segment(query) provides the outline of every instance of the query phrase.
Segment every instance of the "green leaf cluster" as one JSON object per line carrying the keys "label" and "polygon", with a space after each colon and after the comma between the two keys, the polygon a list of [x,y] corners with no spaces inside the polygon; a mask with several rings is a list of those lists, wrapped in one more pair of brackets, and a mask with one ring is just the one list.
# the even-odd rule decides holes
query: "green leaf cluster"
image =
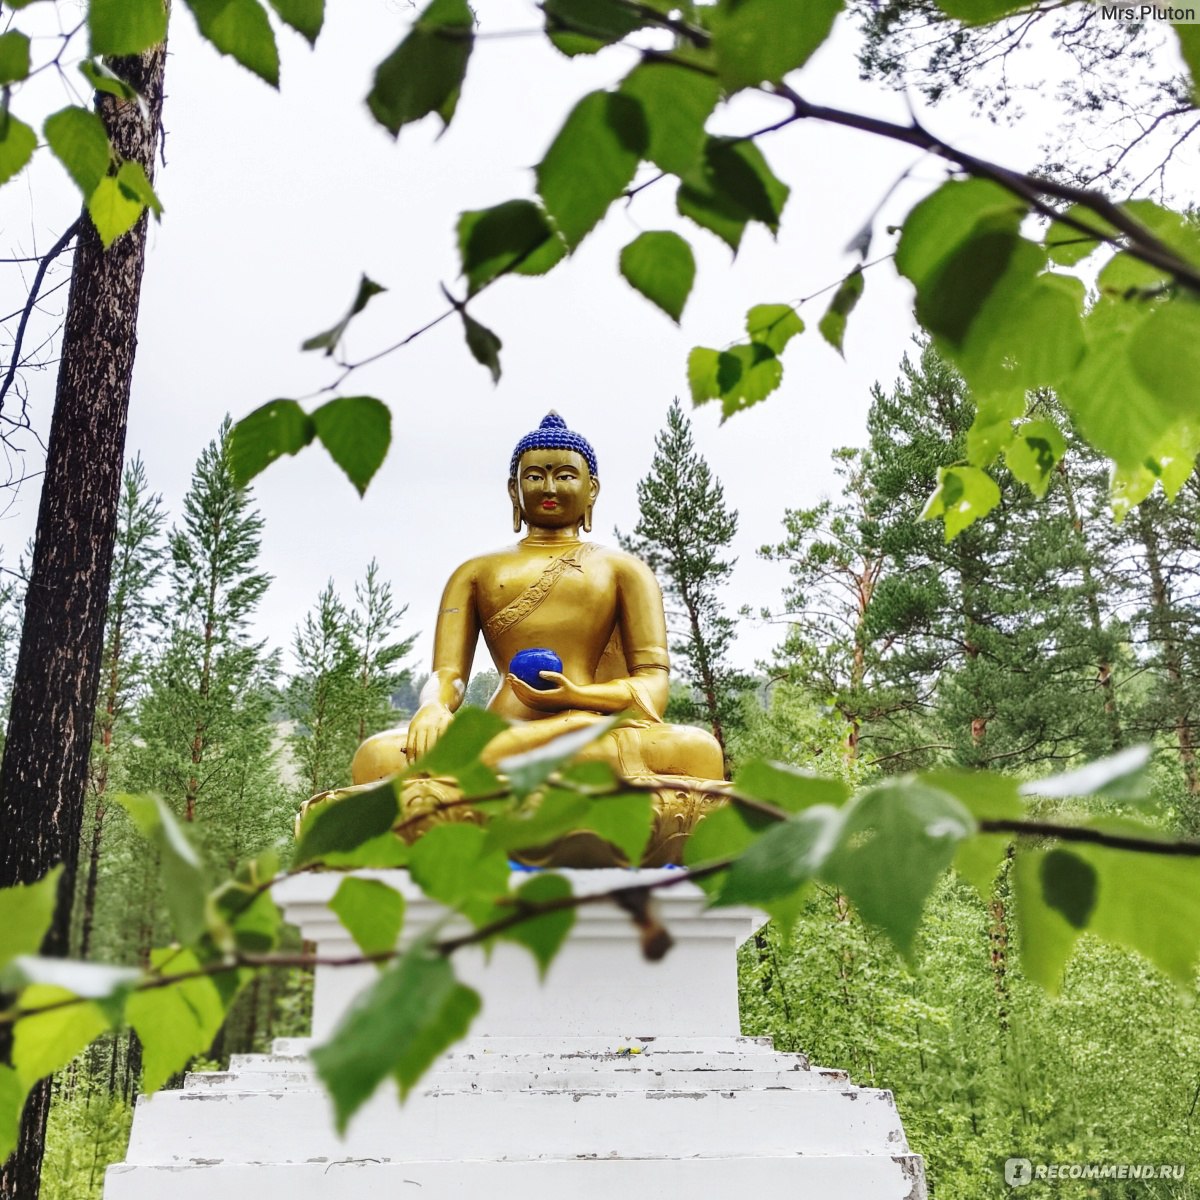
{"label": "green leaf cluster", "polygon": [[0,1067],[0,1154],[7,1156],[14,1147],[20,1113],[29,1090],[39,1079],[60,1069],[93,1041],[125,1022],[136,1031],[143,1046],[143,1086],[153,1091],[211,1044],[243,979],[242,973],[208,975],[203,966],[220,958],[220,944],[233,937],[237,944],[262,951],[277,944],[279,912],[260,885],[259,872],[275,873],[277,860],[251,864],[241,877],[207,893],[201,861],[168,807],[157,797],[126,794],[117,798],[156,852],[166,886],[167,902],[179,937],[192,946],[153,949],[147,971],[68,959],[35,957],[51,921],[61,870],[57,869],[34,884],[0,889],[0,912],[7,935],[0,939],[0,986],[16,994],[11,1066]]}
{"label": "green leaf cluster", "polygon": [[836,782],[781,768],[758,765],[739,774],[736,785],[738,795],[774,805],[790,815],[764,826],[756,808],[745,805],[723,816],[720,831],[698,831],[685,850],[685,861],[696,867],[732,856],[737,858],[721,883],[710,886],[716,905],[750,903],[764,908],[790,927],[810,886],[817,878],[834,885],[852,900],[865,919],[883,929],[901,952],[909,954],[928,894],[953,859],[958,846],[975,832],[975,820],[954,795],[914,779],[896,780],[869,788],[838,808],[829,803],[843,790]]}
{"label": "green leaf cluster", "polygon": [[377,67],[367,103],[375,119],[396,137],[403,126],[435,112],[447,127],[454,114],[474,42],[474,15],[465,0],[433,0],[416,19],[408,35]]}
{"label": "green leaf cluster", "polygon": [[617,0],[546,0],[542,7],[545,14],[547,37],[555,47],[568,56],[595,53],[647,24],[653,15],[639,10],[637,6]]}
{"label": "green leaf cluster", "polygon": [[[976,423],[968,440],[967,473],[988,466],[1001,451],[1011,472],[1037,495],[1044,495],[1050,473],[1066,450],[1062,431],[1045,421],[1028,421],[1014,431],[1011,423],[1026,414],[1028,395],[1054,388],[1080,433],[1118,467],[1115,493],[1124,507],[1141,500],[1161,477],[1173,496],[1188,475],[1199,446],[1193,416],[1197,399],[1190,381],[1199,307],[1188,295],[1163,291],[1170,274],[1120,250],[1100,269],[1098,298],[1086,305],[1083,281],[1052,267],[1077,264],[1122,231],[1077,205],[1052,224],[1040,243],[1020,232],[1029,209],[1007,189],[987,179],[949,181],[914,208],[905,221],[896,255],[897,268],[917,287],[917,314],[942,354],[961,372],[979,402]],[[998,494],[975,475],[962,478],[957,467],[930,501],[928,516],[946,515],[949,537],[988,511]],[[1200,264],[1200,239],[1185,219],[1147,201],[1125,203],[1123,217],[1191,264]]]}
{"label": "green leaf cluster", "polygon": [[47,142],[82,194],[88,212],[106,248],[133,227],[147,208],[158,220],[163,210],[142,165],[134,160],[116,161],[104,124],[94,112],[80,106],[68,106],[47,118],[43,128]]}
{"label": "green leaf cluster", "polygon": [[[980,821],[1020,822],[1030,815],[1013,779],[990,774],[943,771],[892,779],[861,791],[838,808],[836,784],[795,771],[756,762],[738,774],[734,807],[707,819],[688,844],[685,857],[692,867],[733,863],[705,884],[717,906],[753,903],[790,925],[814,880],[824,880],[846,895],[867,921],[883,930],[902,953],[910,955],[924,906],[939,877],[951,863],[988,898],[1011,836],[979,830]],[[1185,989],[1191,986],[1200,956],[1200,858],[1164,856],[1072,841],[1048,849],[1025,843],[1017,848],[1013,878],[1024,971],[1049,990],[1056,991],[1076,939],[1085,931],[1114,944],[1137,950]],[[1133,749],[1073,772],[1027,784],[1024,792],[1050,796],[1141,794],[1149,758],[1144,749]],[[1098,817],[1076,822],[1082,828],[1149,842],[1162,837],[1161,827],[1126,818]],[[784,819],[765,819],[759,801],[782,811]]]}
{"label": "green leaf cluster", "polygon": [[307,414],[296,400],[287,399],[273,400],[253,411],[234,425],[230,439],[230,457],[235,479],[242,488],[272,462],[285,455],[294,455],[314,440],[319,440],[361,495],[381,465],[391,441],[391,413],[383,402],[371,396],[349,396],[332,399]]}
{"label": "green leaf cluster", "polygon": [[754,307],[747,313],[746,326],[751,341],[721,351],[700,347],[691,350],[688,361],[688,377],[693,403],[699,406],[711,400],[721,400],[723,419],[762,400],[780,385],[783,374],[783,366],[779,357],[790,339],[803,331],[804,323],[792,307],[785,304],[762,304]]}
{"label": "green leaf cluster", "polygon": [[402,1099],[439,1054],[465,1035],[482,1002],[476,992],[456,980],[450,962],[420,941],[387,968],[350,1009],[328,1041],[312,1050],[312,1060],[333,1101],[337,1128],[343,1132],[354,1113],[389,1075],[395,1081]]}

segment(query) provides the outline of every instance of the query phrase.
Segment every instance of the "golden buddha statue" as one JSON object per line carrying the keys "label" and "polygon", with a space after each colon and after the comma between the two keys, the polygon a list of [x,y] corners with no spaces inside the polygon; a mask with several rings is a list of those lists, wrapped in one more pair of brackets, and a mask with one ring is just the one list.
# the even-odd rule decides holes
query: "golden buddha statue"
{"label": "golden buddha statue", "polygon": [[[636,716],[590,743],[577,758],[607,762],[621,777],[653,783],[656,823],[642,865],[678,861],[684,840],[705,811],[721,801],[713,795],[713,781],[723,780],[723,756],[716,738],[700,728],[663,723],[669,687],[666,625],[660,588],[650,569],[636,557],[580,539],[589,530],[600,485],[595,454],[590,443],[553,412],[513,450],[508,483],[515,532],[528,531],[516,545],[467,560],[446,584],[436,625],[433,670],[410,724],[366,739],[351,764],[354,786],[368,785],[403,771],[433,747],[462,703],[480,633],[503,682],[486,707],[511,723],[486,746],[482,760],[491,766],[620,712]],[[439,808],[455,794],[449,781],[409,780],[401,788],[402,826],[407,841],[439,819],[473,819],[460,805],[439,818]],[[593,866],[624,864],[612,847],[590,834],[570,835],[539,855],[521,857],[538,865]],[[525,672],[525,680],[509,669],[521,653],[536,649],[552,651],[562,669]]]}

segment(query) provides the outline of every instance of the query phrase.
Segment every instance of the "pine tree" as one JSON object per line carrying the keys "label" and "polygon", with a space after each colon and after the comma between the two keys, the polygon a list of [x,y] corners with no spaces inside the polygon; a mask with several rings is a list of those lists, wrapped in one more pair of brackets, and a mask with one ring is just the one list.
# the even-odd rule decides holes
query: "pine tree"
{"label": "pine tree", "polygon": [[1127,539],[1119,573],[1133,607],[1131,620],[1142,666],[1151,668],[1152,682],[1131,705],[1131,721],[1138,736],[1164,739],[1177,753],[1183,779],[1183,793],[1179,805],[1180,824],[1190,836],[1200,832],[1200,592],[1200,569],[1196,554],[1196,533],[1200,516],[1200,486],[1190,479],[1172,503],[1157,490],[1127,516],[1120,529]]}
{"label": "pine tree", "polygon": [[144,464],[139,455],[126,466],[122,484],[107,617],[100,690],[89,773],[90,829],[86,824],[80,850],[87,849],[86,863],[80,862],[81,891],[77,905],[79,916],[78,954],[87,958],[91,947],[102,846],[110,793],[121,766],[122,734],[127,728],[136,696],[144,681],[147,668],[148,634],[159,618],[154,591],[166,561],[162,534],[166,519],[160,495],[149,493]]}
{"label": "pine tree", "polygon": [[320,594],[315,605],[295,632],[292,651],[298,667],[285,692],[285,710],[298,725],[288,739],[302,773],[303,794],[307,796],[347,783],[350,761],[357,743],[357,655],[351,632],[350,616],[330,581]]}
{"label": "pine tree", "polygon": [[[1122,717],[1124,703],[1118,692],[1117,672],[1120,660],[1130,658],[1128,623],[1117,616],[1123,590],[1116,574],[1114,553],[1117,532],[1109,505],[1109,468],[1107,462],[1074,436],[1069,438],[1069,451],[1057,465],[1055,496],[1061,498],[1074,538],[1080,571],[1079,595],[1085,607],[1091,655],[1096,667],[1096,685],[1101,694],[1108,749],[1117,750],[1127,742]],[[1042,397],[1048,408],[1057,407],[1053,396]],[[1060,426],[1069,430],[1069,422],[1060,419]]]}
{"label": "pine tree", "polygon": [[395,720],[399,721],[411,717],[419,707],[421,702],[421,694],[430,677],[429,671],[413,674],[392,693],[390,700]]}
{"label": "pine tree", "polygon": [[649,473],[637,484],[640,518],[631,535],[616,534],[622,548],[644,560],[657,573],[665,595],[673,640],[669,649],[676,658],[675,674],[699,696],[697,712],[671,715],[702,717],[724,750],[727,728],[739,722],[739,693],[749,685],[748,677],[729,663],[736,626],[724,611],[719,589],[730,577],[736,560],[723,557],[737,532],[737,512],[726,507],[723,489],[702,456],[695,451],[690,424],[676,398],[669,409],[666,427],[656,436],[655,453]]}
{"label": "pine tree", "polygon": [[355,605],[350,614],[349,628],[356,659],[356,679],[357,743],[394,723],[396,716],[391,697],[411,679],[411,670],[400,665],[411,651],[417,635],[401,638],[395,637],[408,605],[396,607],[390,584],[380,579],[377,561],[373,559],[368,565],[364,579],[355,585]]}
{"label": "pine tree", "polygon": [[274,770],[272,714],[277,657],[249,635],[249,622],[271,579],[257,568],[263,522],[248,491],[236,487],[229,465],[227,439],[230,423],[226,418],[218,437],[201,452],[184,503],[183,519],[170,534],[169,636],[163,654],[151,671],[148,692],[139,710],[140,770],[144,782],[152,784],[178,806],[185,821],[203,820],[205,842],[222,860],[232,862],[286,832],[288,804]]}
{"label": "pine tree", "polygon": [[1113,745],[1102,696],[1096,686],[1098,648],[1086,604],[1088,549],[1077,535],[1058,479],[1052,479],[1047,499],[1039,502],[1000,465],[993,468],[1002,499],[992,512],[947,543],[939,524],[918,519],[926,497],[935,489],[938,468],[961,460],[976,408],[961,379],[927,346],[916,365],[906,358],[896,387],[890,395],[877,388],[869,418],[872,502],[862,533],[889,563],[867,611],[871,638],[888,643],[880,675],[913,698],[914,713],[869,731],[880,760],[899,767],[934,758],[969,766],[1014,767],[1101,753]]}
{"label": "pine tree", "polygon": [[846,724],[844,751],[847,759],[856,759],[864,719],[879,719],[882,698],[873,692],[880,651],[868,632],[867,612],[887,560],[881,549],[865,542],[861,528],[871,500],[868,460],[861,450],[846,448],[834,451],[835,472],[843,482],[841,500],[826,499],[810,509],[789,509],[784,514],[785,540],[758,551],[767,561],[788,562],[790,578],[780,613],[763,612],[766,619],[787,621],[789,628],[783,643],[774,653],[773,678],[801,685],[815,700],[835,708]]}
{"label": "pine tree", "polygon": [[491,698],[500,685],[500,674],[493,668],[486,668],[472,676],[468,684],[465,695],[465,703],[478,707],[486,707]]}
{"label": "pine tree", "polygon": [[371,560],[363,580],[355,585],[355,606],[348,610],[330,581],[294,635],[293,652],[298,668],[285,693],[286,710],[297,726],[289,739],[302,771],[305,796],[350,782],[350,766],[354,751],[363,739],[395,722],[397,715],[391,697],[409,682],[411,672],[399,664],[410,651],[415,638],[396,639],[395,635],[407,607],[396,608],[389,583],[380,579],[377,561]]}

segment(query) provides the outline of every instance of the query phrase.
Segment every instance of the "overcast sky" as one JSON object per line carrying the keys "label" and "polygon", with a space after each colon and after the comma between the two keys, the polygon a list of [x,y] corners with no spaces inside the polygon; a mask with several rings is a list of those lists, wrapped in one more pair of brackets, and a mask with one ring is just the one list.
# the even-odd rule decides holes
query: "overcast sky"
{"label": "overcast sky", "polygon": [[[278,94],[198,40],[189,12],[176,5],[167,73],[165,164],[155,183],[167,211],[150,236],[127,447],[144,457],[151,483],[176,515],[196,456],[227,411],[237,419],[271,397],[310,397],[337,377],[330,360],[297,349],[304,338],[335,323],[364,272],[388,288],[351,327],[349,356],[367,356],[419,327],[445,309],[438,283],[458,287],[453,228],[458,212],[532,194],[532,172],[575,98],[620,78],[635,61],[626,48],[568,61],[534,36],[479,41],[453,126],[439,141],[435,119],[392,140],[362,106],[373,66],[402,36],[414,10],[393,0],[332,3],[315,52],[289,31],[281,32],[282,86]],[[373,555],[409,610],[407,631],[422,631],[414,666],[426,670],[440,588],[458,561],[512,539],[505,484],[511,445],[553,406],[594,442],[603,486],[593,537],[606,540],[637,522],[635,491],[673,395],[687,398],[686,355],[694,344],[720,347],[742,339],[745,310],[756,302],[797,301],[835,283],[855,262],[843,249],[899,175],[913,169],[876,221],[875,258],[895,244],[885,229],[945,175],[939,164],[863,134],[798,124],[761,141],[768,160],[793,189],[778,242],[752,224],[736,261],[721,242],[677,218],[670,185],[653,186],[611,215],[570,260],[545,278],[501,281],[471,307],[504,340],[500,385],[466,353],[459,321],[449,321],[346,381],[341,393],[378,395],[393,410],[393,450],[362,501],[319,447],[271,467],[254,487],[266,523],[262,564],[276,579],[259,612],[260,634],[282,647],[329,577],[351,589]],[[741,517],[730,606],[775,604],[787,577],[783,569],[756,560],[756,547],[777,537],[784,508],[813,504],[831,489],[830,451],[862,442],[871,384],[890,385],[912,335],[911,290],[887,261],[869,271],[864,299],[850,321],[844,362],[815,332],[827,295],[801,307],[810,330],[788,347],[781,391],[721,427],[715,405],[693,413],[695,438]],[[680,329],[629,288],[615,270],[619,249],[644,229],[679,228],[695,245],[700,272]],[[73,218],[79,202],[56,163],[45,159],[0,193],[7,254],[47,248]],[[904,120],[904,98],[858,80],[851,30],[841,29],[800,77],[806,98]],[[1032,166],[1041,129],[1000,127],[940,108],[923,119],[944,138],[1017,166]],[[537,28],[538,11],[520,0],[489,0],[478,7],[482,35]],[[25,486],[0,526],[8,566],[33,531],[37,487]],[[782,109],[748,96],[725,119],[739,132],[779,118]],[[778,632],[747,624],[737,648],[746,664],[767,653]],[[29,376],[31,403],[45,426],[53,396],[53,371]],[[40,85],[47,112],[69,101],[56,79]],[[5,312],[20,304],[19,282],[8,269]],[[47,307],[61,314],[65,288]]]}

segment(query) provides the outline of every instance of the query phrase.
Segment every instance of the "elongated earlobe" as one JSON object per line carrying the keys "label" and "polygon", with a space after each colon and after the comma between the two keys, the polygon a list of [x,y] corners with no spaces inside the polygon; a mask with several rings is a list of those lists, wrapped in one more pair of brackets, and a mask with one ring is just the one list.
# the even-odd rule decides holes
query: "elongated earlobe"
{"label": "elongated earlobe", "polygon": [[514,502],[513,507],[513,533],[520,533],[522,528],[522,519],[519,505]]}
{"label": "elongated earlobe", "polygon": [[589,504],[584,511],[582,526],[584,532],[592,532],[593,505]]}

